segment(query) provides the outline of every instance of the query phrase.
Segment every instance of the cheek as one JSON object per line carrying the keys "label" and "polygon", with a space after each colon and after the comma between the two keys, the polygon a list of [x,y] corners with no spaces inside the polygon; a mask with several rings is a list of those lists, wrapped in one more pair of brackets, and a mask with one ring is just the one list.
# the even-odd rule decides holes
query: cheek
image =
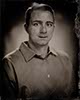
{"label": "cheek", "polygon": [[53,28],[48,30],[48,34],[53,35],[54,29]]}
{"label": "cheek", "polygon": [[40,29],[39,27],[34,28],[36,27],[32,27],[30,28],[29,29],[29,33],[33,35],[37,35],[39,33]]}
{"label": "cheek", "polygon": [[28,28],[28,33],[30,36],[31,38],[35,32],[35,30],[31,27]]}
{"label": "cheek", "polygon": [[29,30],[29,34],[30,38],[34,40],[37,39],[38,33],[37,29],[32,28]]}

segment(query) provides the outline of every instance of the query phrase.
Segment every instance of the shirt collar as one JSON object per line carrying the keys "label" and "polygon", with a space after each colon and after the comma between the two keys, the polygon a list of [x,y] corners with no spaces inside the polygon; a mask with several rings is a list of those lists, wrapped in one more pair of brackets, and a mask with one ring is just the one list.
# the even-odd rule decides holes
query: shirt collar
{"label": "shirt collar", "polygon": [[[33,50],[30,49],[27,42],[25,43],[26,42],[22,42],[21,46],[20,44],[20,49],[19,49],[21,52],[25,60],[28,61],[32,59],[36,54]],[[55,51],[56,50],[51,47],[49,47],[49,53],[47,54],[51,53],[55,56],[57,56],[57,52]]]}
{"label": "shirt collar", "polygon": [[49,46],[49,53],[51,53],[55,56],[59,55],[58,54],[57,52],[53,47]]}

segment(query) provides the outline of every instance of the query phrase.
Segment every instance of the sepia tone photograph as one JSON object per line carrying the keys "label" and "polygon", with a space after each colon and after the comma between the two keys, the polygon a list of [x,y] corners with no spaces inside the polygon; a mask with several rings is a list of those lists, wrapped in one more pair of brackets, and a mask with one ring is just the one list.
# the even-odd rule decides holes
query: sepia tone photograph
{"label": "sepia tone photograph", "polygon": [[80,0],[1,0],[1,17],[1,34],[0,40],[1,42],[0,47],[1,45],[1,50],[0,61],[1,59],[0,68],[0,100],[80,100]]}

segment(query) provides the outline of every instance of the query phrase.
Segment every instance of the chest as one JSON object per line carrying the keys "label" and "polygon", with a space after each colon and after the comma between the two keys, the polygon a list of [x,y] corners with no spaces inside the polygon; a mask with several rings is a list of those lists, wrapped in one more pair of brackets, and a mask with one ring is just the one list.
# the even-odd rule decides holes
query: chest
{"label": "chest", "polygon": [[67,65],[63,65],[65,64],[61,61],[61,59],[54,57],[49,57],[46,59],[34,58],[28,62],[26,62],[28,63],[24,62],[21,64],[20,65],[20,69],[21,67],[20,71],[17,71],[17,74],[20,87],[25,86],[29,89],[29,91],[33,92],[34,91],[39,91],[43,92],[48,91],[63,90],[61,89],[65,90],[63,89],[67,87],[66,86],[70,83],[72,75],[72,71],[73,70],[69,69],[68,65],[69,67],[68,63]]}

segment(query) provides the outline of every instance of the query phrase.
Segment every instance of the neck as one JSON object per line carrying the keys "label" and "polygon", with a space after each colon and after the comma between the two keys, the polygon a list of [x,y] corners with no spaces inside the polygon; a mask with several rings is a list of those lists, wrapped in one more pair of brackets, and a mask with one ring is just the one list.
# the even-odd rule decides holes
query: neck
{"label": "neck", "polygon": [[47,55],[48,49],[48,45],[43,46],[35,45],[29,41],[28,42],[29,46],[37,55],[41,55],[43,58]]}

